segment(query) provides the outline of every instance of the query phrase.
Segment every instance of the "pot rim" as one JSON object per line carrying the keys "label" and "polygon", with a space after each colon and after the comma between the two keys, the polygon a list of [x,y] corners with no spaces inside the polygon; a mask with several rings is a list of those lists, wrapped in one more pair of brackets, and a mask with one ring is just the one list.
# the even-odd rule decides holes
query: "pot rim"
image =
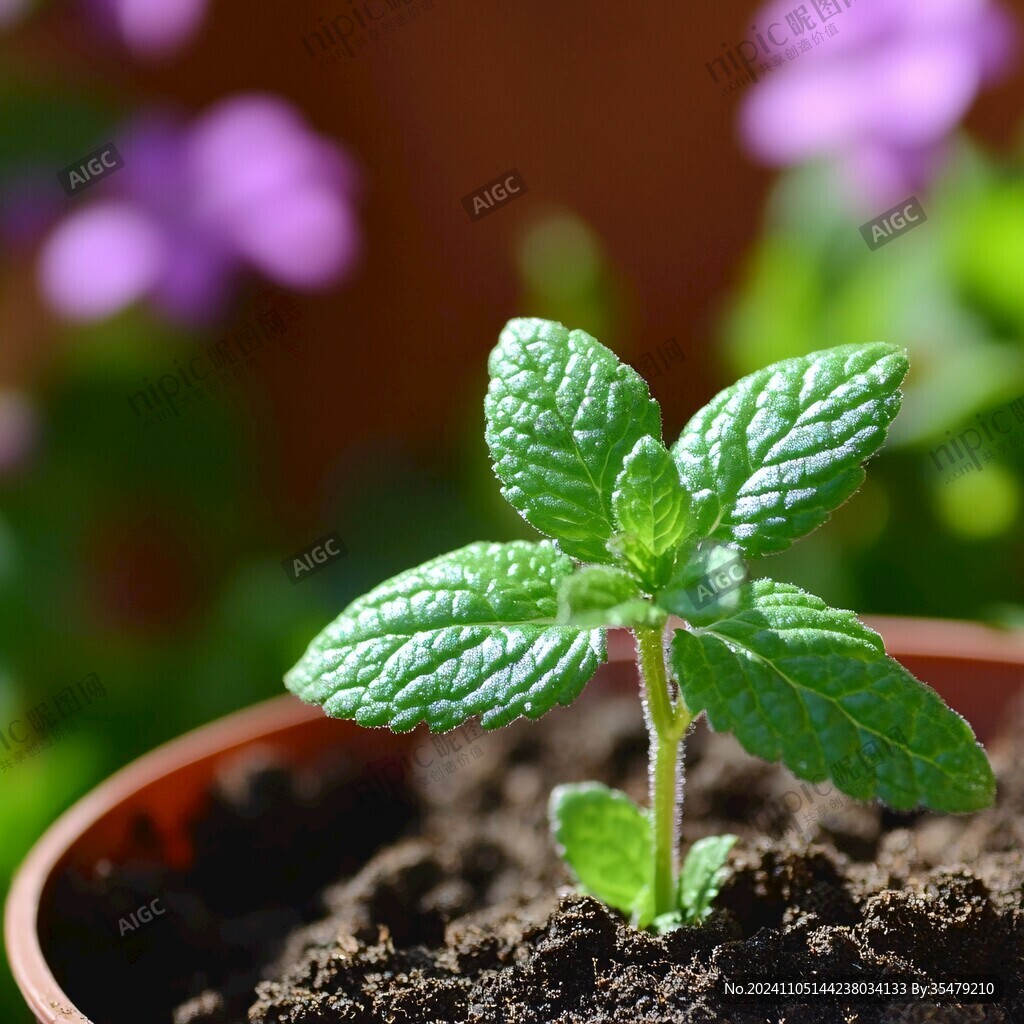
{"label": "pot rim", "polygon": [[[65,810],[32,847],[14,874],[6,903],[4,937],[10,969],[28,1007],[39,1021],[63,1019],[92,1024],[91,1020],[77,1009],[53,976],[41,950],[37,927],[37,914],[42,893],[53,872],[89,826],[121,804],[133,793],[197,760],[235,750],[322,716],[319,706],[305,704],[287,693],[229,714],[172,739],[123,766]],[[1007,631],[965,621],[893,616],[865,616],[863,621],[883,636],[894,638],[885,648],[893,656],[1020,665],[1024,675],[1024,631]],[[634,655],[633,639],[626,629],[609,630],[608,662],[630,661]]]}

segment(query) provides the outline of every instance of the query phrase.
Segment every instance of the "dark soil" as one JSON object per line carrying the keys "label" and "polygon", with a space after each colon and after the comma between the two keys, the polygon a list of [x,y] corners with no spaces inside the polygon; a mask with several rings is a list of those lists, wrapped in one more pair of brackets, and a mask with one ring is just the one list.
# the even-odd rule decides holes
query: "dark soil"
{"label": "dark soil", "polygon": [[[456,730],[443,757],[425,736],[415,777],[384,788],[372,805],[353,803],[351,777],[324,769],[332,787],[319,794],[310,779],[294,779],[266,760],[240,765],[219,786],[209,817],[196,826],[201,870],[179,878],[150,863],[108,867],[93,880],[67,876],[52,905],[61,909],[51,956],[68,993],[98,1022],[175,1020],[176,1024],[379,1022],[505,1022],[579,1024],[646,1022],[735,1022],[739,1024],[915,1024],[925,1022],[1024,1024],[1024,743],[1024,708],[990,752],[1000,781],[998,805],[968,817],[897,815],[798,783],[784,770],[746,757],[730,737],[711,734],[702,722],[688,741],[683,843],[728,830],[740,835],[717,906],[707,924],[656,937],[631,929],[618,914],[574,892],[549,840],[545,802],[555,783],[597,778],[646,801],[646,740],[635,696],[597,701],[586,695],[574,707],[475,738]],[[1003,996],[994,1003],[913,998],[861,1001],[770,996],[748,1003],[724,992],[727,980],[935,982],[997,977]],[[160,893],[168,913],[97,950],[95,915],[118,916],[109,906],[134,907]]]}

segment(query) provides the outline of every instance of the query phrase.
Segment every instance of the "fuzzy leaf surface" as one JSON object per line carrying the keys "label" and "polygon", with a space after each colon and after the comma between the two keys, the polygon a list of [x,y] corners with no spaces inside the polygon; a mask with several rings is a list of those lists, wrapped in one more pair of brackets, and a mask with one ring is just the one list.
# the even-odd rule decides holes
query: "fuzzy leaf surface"
{"label": "fuzzy leaf surface", "polygon": [[560,586],[558,598],[560,617],[564,619],[580,612],[600,611],[641,596],[635,581],[626,573],[621,570],[606,566],[585,566],[563,580]]}
{"label": "fuzzy leaf surface", "polygon": [[690,847],[681,870],[679,882],[679,905],[686,923],[698,923],[706,918],[713,902],[718,893],[725,874],[724,865],[731,850],[737,839],[735,835],[725,834],[700,839]]}
{"label": "fuzzy leaf surface", "polygon": [[611,498],[625,458],[643,435],[661,436],[661,413],[643,378],[587,333],[541,319],[515,319],[507,324],[489,360],[491,380],[485,402],[486,436],[504,498],[539,531],[558,540],[563,550],[581,561],[607,563],[613,560],[605,545],[615,531]]}
{"label": "fuzzy leaf surface", "polygon": [[557,786],[550,799],[550,816],[554,835],[564,857],[584,891],[633,917],[638,923],[646,924],[649,913],[653,867],[650,827],[646,812],[636,805],[623,793],[598,783]]}
{"label": "fuzzy leaf surface", "polygon": [[746,377],[720,393],[692,418],[671,450],[684,484],[694,497],[695,516],[706,535],[739,545],[751,558],[781,551],[828,520],[830,512],[847,500],[864,481],[862,462],[878,450],[901,403],[900,385],[909,367],[904,350],[882,343],[838,347],[779,362]]}
{"label": "fuzzy leaf surface", "polygon": [[815,783],[829,777],[838,788],[859,800],[878,799],[896,809],[908,809],[920,804],[939,811],[968,812],[990,805],[994,797],[994,777],[986,756],[965,720],[946,706],[935,692],[914,678],[902,665],[886,656],[881,638],[848,611],[834,609],[794,586],[763,579],[741,586],[738,610],[708,626],[674,633],[672,659],[683,696],[691,712],[705,711],[714,730],[732,732],[748,752],[768,762],[781,761],[797,776]]}
{"label": "fuzzy leaf surface", "polygon": [[617,478],[612,498],[613,511],[618,529],[636,542],[631,546],[620,548],[629,566],[650,593],[665,585],[673,567],[675,549],[693,529],[689,511],[689,497],[680,480],[678,471],[669,452],[658,438],[646,436],[640,439],[626,458],[622,470]]}
{"label": "fuzzy leaf surface", "polygon": [[636,581],[622,570],[607,566],[588,565],[562,581],[558,597],[558,622],[581,626],[631,627],[656,628],[663,625],[668,614],[643,598]]}
{"label": "fuzzy leaf surface", "polygon": [[331,717],[350,718],[366,726],[388,726],[395,731],[409,731],[422,721],[435,731],[450,730],[469,717],[480,715],[483,728],[494,729],[522,715],[535,719],[558,704],[571,704],[606,656],[604,630],[556,624],[558,587],[573,570],[573,562],[550,543],[517,542],[504,544],[477,543],[439,557],[387,581],[354,602],[312,642],[302,659],[285,677],[287,687],[306,702],[319,704]]}

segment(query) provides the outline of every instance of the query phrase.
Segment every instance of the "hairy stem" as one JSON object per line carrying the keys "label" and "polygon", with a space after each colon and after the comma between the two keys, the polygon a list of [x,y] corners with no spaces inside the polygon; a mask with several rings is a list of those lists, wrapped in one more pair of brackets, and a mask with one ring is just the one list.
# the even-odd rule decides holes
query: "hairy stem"
{"label": "hairy stem", "polygon": [[654,903],[656,916],[676,910],[676,854],[678,842],[677,827],[680,778],[679,766],[682,754],[682,739],[692,718],[682,701],[674,702],[669,691],[662,631],[655,629],[636,629],[635,633],[640,671],[647,695],[648,726],[650,737],[651,820],[654,857]]}

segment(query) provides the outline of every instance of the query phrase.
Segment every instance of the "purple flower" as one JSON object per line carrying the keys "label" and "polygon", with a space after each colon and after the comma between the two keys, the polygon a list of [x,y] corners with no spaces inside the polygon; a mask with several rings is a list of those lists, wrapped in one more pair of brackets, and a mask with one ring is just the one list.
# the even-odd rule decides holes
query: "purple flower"
{"label": "purple flower", "polygon": [[223,306],[239,274],[247,268],[287,287],[303,290],[323,289],[351,273],[360,248],[354,205],[360,182],[353,161],[338,145],[313,133],[289,105],[274,97],[249,95],[224,100],[188,126],[169,118],[150,118],[114,140],[125,166],[92,186],[81,207],[63,220],[44,243],[40,264],[41,289],[52,307],[67,318],[89,320],[110,316],[131,303],[147,299],[171,319],[193,323],[210,320]]}
{"label": "purple flower", "polygon": [[[740,129],[745,145],[756,158],[773,165],[788,165],[816,158],[833,158],[856,193],[872,207],[898,202],[929,182],[941,165],[948,138],[981,89],[1007,66],[1012,50],[1012,26],[1006,13],[987,0],[810,0],[802,6],[794,0],[774,0],[761,11],[756,24],[786,40],[771,53],[783,56],[785,63],[751,88],[741,110]],[[813,27],[792,14],[805,11]],[[800,52],[793,58],[785,56],[793,48]]]}
{"label": "purple flower", "polygon": [[105,34],[116,38],[136,56],[147,58],[160,58],[170,56],[193,38],[203,22],[208,0],[85,0],[89,17]]}

